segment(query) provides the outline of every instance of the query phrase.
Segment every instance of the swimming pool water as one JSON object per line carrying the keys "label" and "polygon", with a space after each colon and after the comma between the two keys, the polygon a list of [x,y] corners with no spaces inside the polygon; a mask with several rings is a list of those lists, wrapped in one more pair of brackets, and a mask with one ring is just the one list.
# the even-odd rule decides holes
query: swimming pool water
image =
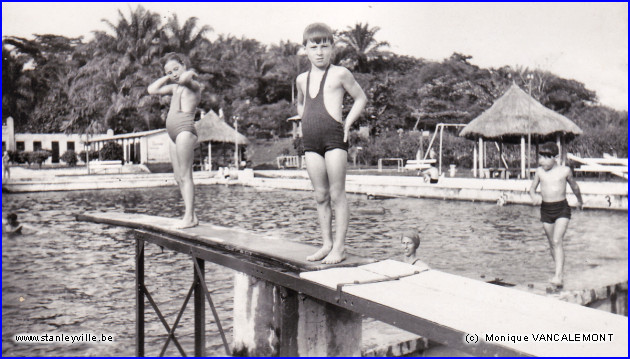
{"label": "swimming pool water", "polygon": [[[25,227],[25,235],[2,238],[3,322],[3,356],[133,356],[135,343],[134,241],[129,229],[75,221],[75,214],[93,210],[116,211],[128,210],[163,216],[179,216],[184,212],[178,190],[173,187],[160,188],[15,194],[3,194],[2,213],[16,212]],[[351,217],[347,240],[348,250],[375,259],[399,258],[403,251],[397,237],[403,229],[423,228],[419,256],[433,268],[478,279],[500,277],[511,283],[543,282],[553,275],[553,265],[537,207],[521,205],[498,206],[488,203],[414,199],[368,200],[365,196],[349,195]],[[315,244],[319,244],[319,227],[312,193],[299,191],[266,190],[236,186],[198,186],[196,196],[198,216],[203,221]],[[627,213],[595,210],[575,211],[565,238],[566,272],[577,273],[612,261],[627,260]],[[145,270],[147,286],[170,325],[174,320],[193,277],[192,262],[185,256],[149,244],[146,249]],[[232,306],[232,271],[211,263],[206,263],[206,276],[212,297],[230,341]],[[114,344],[14,343],[13,336],[20,333],[78,334],[86,333],[114,335]],[[158,355],[165,338],[165,331],[147,302],[146,315],[146,355]],[[192,355],[193,341],[192,306],[190,302],[176,333],[188,355]],[[207,315],[207,353],[211,356],[225,355],[208,310]],[[165,355],[179,355],[171,342]]]}

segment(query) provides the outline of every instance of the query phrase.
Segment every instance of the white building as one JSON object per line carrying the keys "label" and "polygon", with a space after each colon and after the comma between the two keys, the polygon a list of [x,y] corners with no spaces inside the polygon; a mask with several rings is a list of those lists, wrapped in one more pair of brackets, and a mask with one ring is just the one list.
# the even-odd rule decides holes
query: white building
{"label": "white building", "polygon": [[171,141],[165,129],[152,130],[125,134],[100,136],[87,141],[91,150],[100,150],[107,142],[115,142],[123,147],[123,159],[125,164],[170,163],[169,150],[169,142]]}
{"label": "white building", "polygon": [[140,164],[170,162],[168,145],[170,141],[165,129],[154,130],[118,135],[114,135],[112,130],[108,130],[108,134],[99,134],[88,137],[84,134],[70,134],[60,133],[48,134],[14,133],[14,121],[11,116],[3,120],[2,133],[2,146],[3,152],[7,150],[21,152],[26,151],[49,150],[53,154],[43,164],[61,164],[65,163],[59,158],[68,150],[74,150],[77,154],[88,149],[98,151],[108,142],[114,141],[123,147],[124,163],[131,163]]}

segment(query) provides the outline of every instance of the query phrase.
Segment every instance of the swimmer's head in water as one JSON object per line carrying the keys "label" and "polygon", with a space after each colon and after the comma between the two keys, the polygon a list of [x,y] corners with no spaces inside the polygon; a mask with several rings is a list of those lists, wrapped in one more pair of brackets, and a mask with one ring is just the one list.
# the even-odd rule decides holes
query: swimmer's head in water
{"label": "swimmer's head in water", "polygon": [[17,221],[17,215],[14,213],[9,213],[6,218],[8,218],[6,219],[12,223],[18,222]]}
{"label": "swimmer's head in water", "polygon": [[405,254],[409,256],[415,253],[420,244],[420,233],[414,230],[410,230],[403,233],[400,238],[401,242],[405,249]]}

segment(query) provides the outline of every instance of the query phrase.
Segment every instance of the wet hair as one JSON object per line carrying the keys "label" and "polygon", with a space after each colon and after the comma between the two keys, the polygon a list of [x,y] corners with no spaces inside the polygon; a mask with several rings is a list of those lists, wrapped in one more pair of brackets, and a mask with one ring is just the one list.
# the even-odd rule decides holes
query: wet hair
{"label": "wet hair", "polygon": [[553,157],[557,156],[559,152],[556,144],[551,142],[549,142],[542,145],[539,150],[539,154],[546,157]]}
{"label": "wet hair", "polygon": [[170,61],[175,61],[187,67],[187,68],[190,67],[190,62],[189,60],[186,56],[179,53],[171,52],[169,52],[160,59],[160,63],[163,67]]}
{"label": "wet hair", "polygon": [[400,237],[401,242],[403,238],[410,238],[413,242],[414,246],[414,250],[418,248],[420,244],[420,233],[416,230],[410,230],[403,232]]}
{"label": "wet hair", "polygon": [[308,41],[318,44],[325,42],[329,42],[330,44],[334,44],[333,32],[331,28],[327,25],[322,23],[315,23],[308,25],[304,31],[303,38],[303,44],[305,47]]}

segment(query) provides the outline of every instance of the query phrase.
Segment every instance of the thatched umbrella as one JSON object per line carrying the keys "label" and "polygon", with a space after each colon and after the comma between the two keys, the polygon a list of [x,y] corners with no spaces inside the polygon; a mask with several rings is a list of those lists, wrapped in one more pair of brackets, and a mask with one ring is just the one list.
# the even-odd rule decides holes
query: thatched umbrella
{"label": "thatched umbrella", "polygon": [[577,125],[564,116],[544,106],[513,83],[510,88],[488,109],[472,121],[460,132],[460,136],[475,140],[479,139],[480,143],[480,170],[482,166],[482,145],[484,139],[505,143],[521,144],[521,175],[525,176],[524,156],[525,148],[525,137],[532,139],[537,143],[548,141],[556,141],[562,149],[562,141],[569,140],[583,133]]}
{"label": "thatched umbrella", "polygon": [[209,164],[211,164],[211,142],[234,143],[237,145],[248,145],[249,141],[245,136],[239,133],[225,122],[213,111],[209,111],[208,113],[195,123],[199,143],[208,142],[208,152]]}

